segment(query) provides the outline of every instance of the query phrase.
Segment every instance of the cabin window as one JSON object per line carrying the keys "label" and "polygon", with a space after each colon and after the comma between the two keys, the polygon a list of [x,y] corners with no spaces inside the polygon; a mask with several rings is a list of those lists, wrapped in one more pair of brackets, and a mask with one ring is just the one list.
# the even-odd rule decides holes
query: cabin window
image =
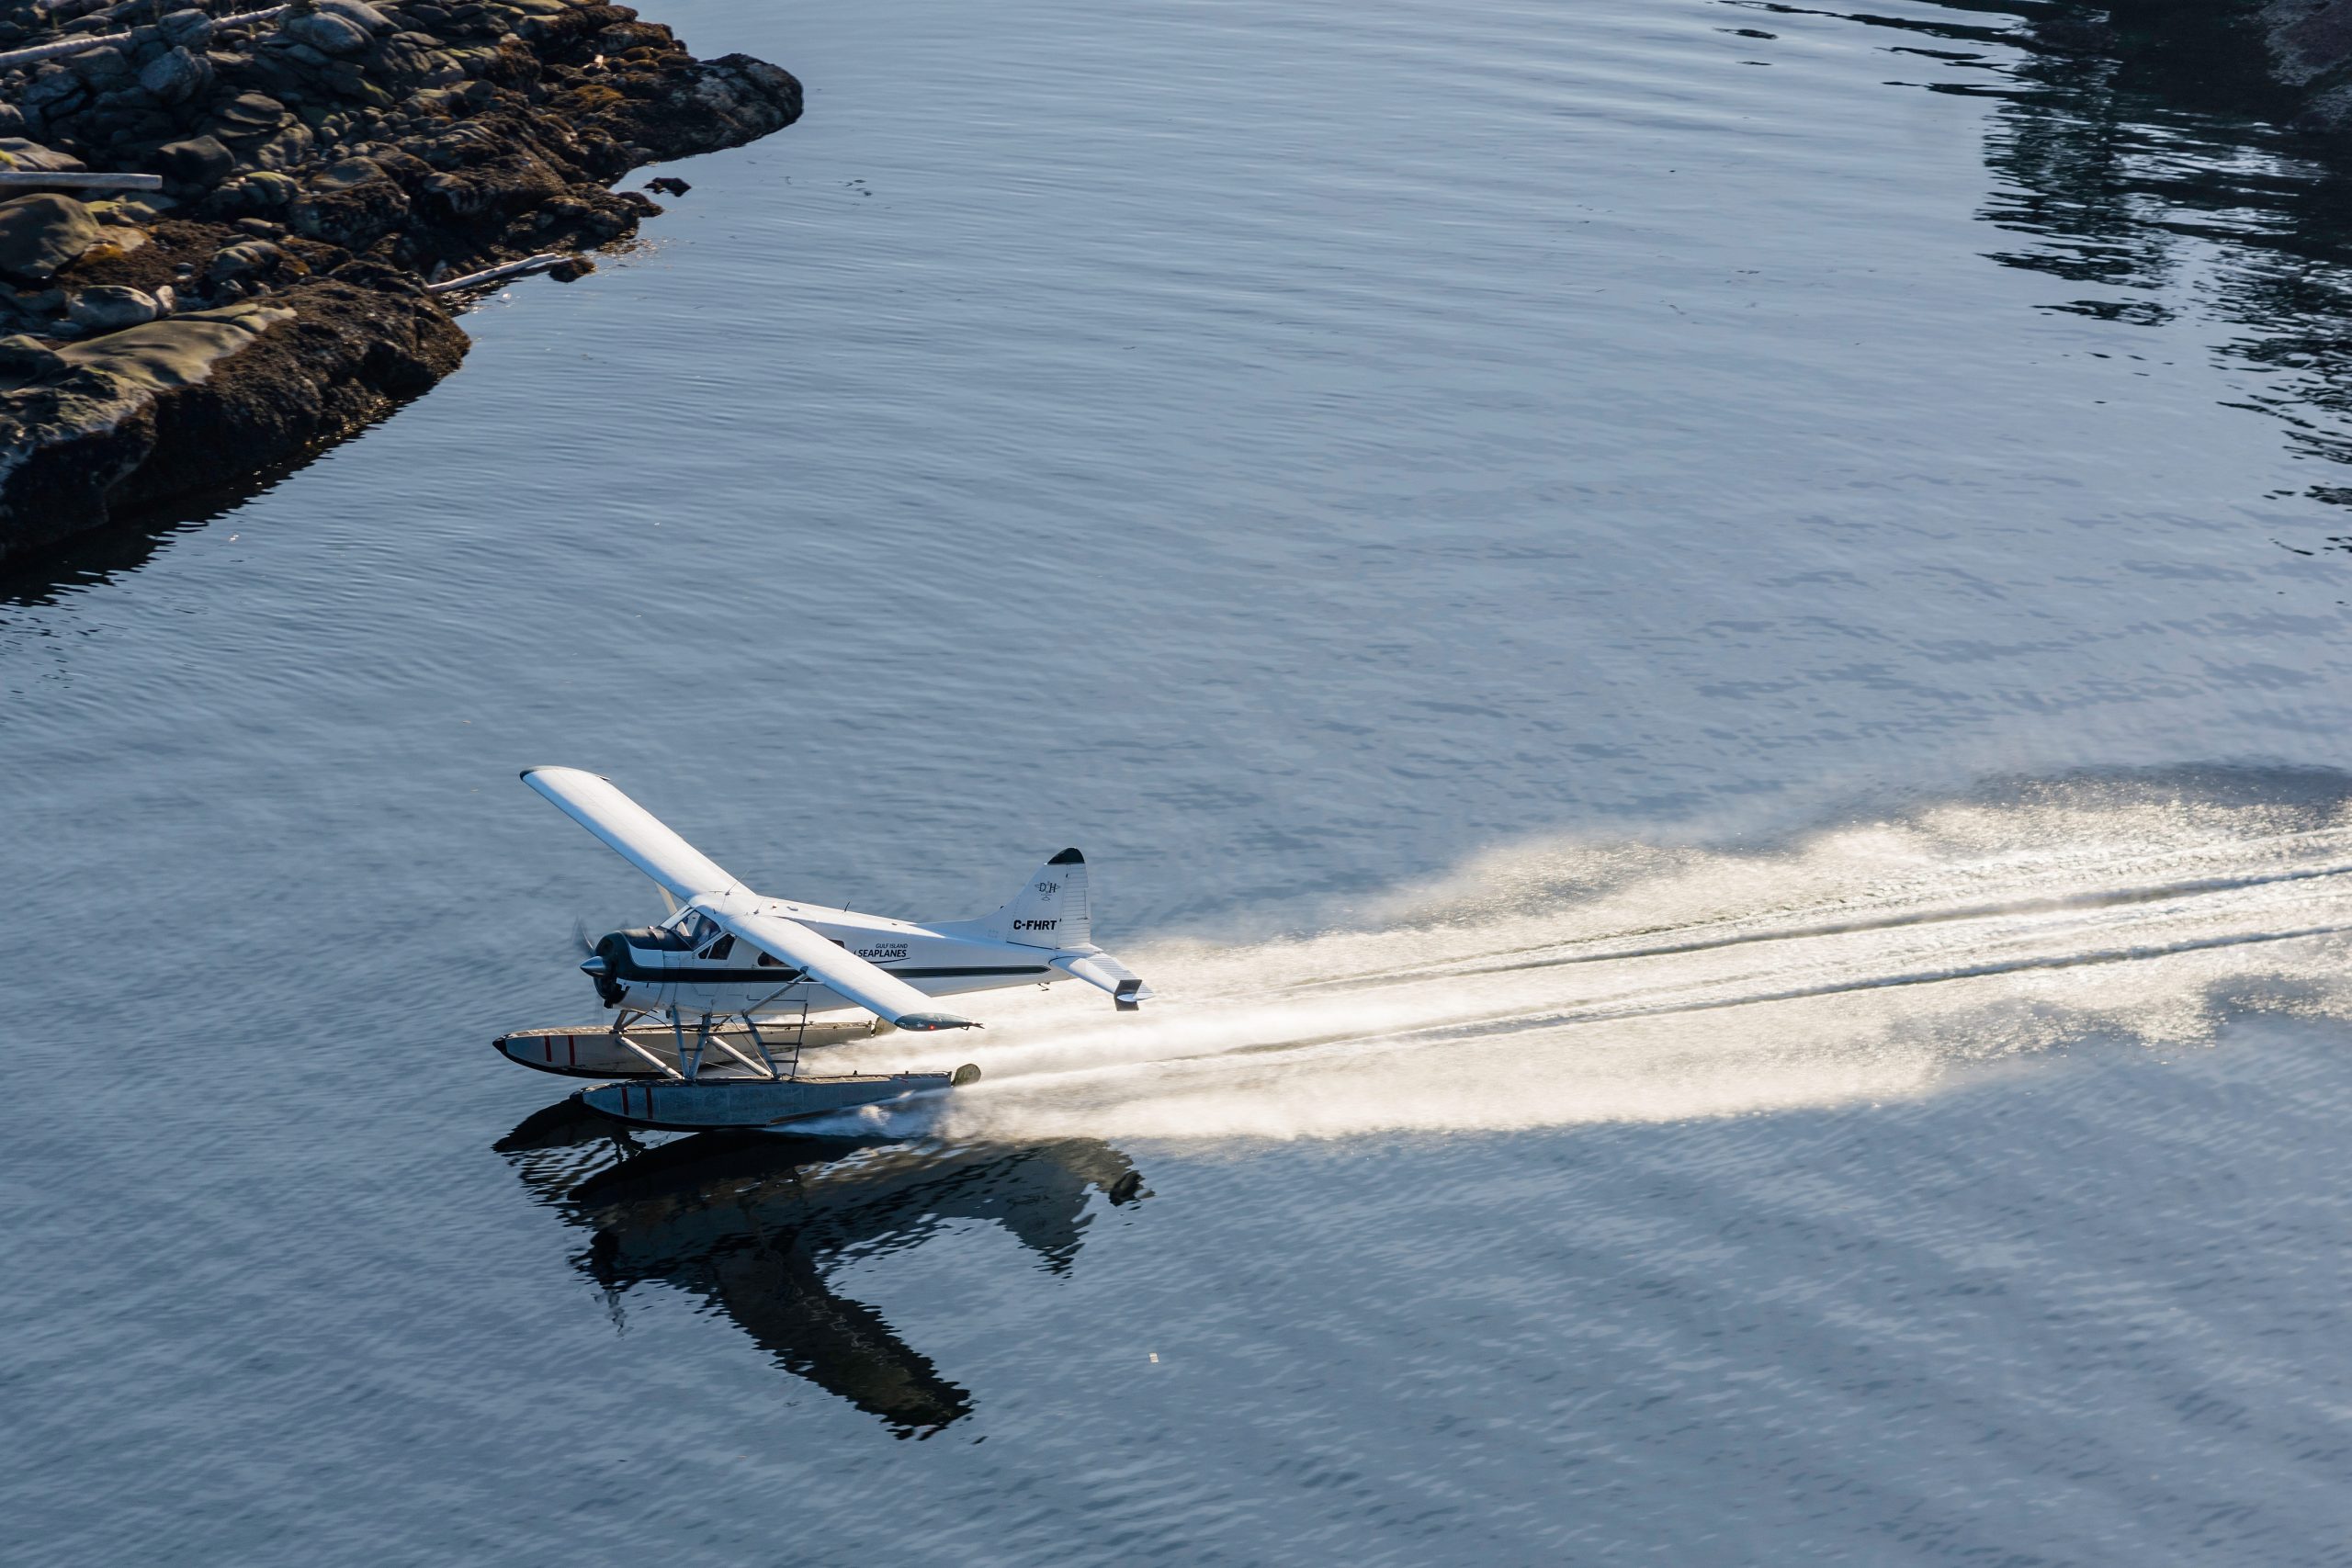
{"label": "cabin window", "polygon": [[730,933],[721,937],[701,954],[706,961],[717,963],[726,960],[731,953],[735,941]]}
{"label": "cabin window", "polygon": [[782,966],[782,961],[772,954],[765,952],[760,952],[757,962],[759,965],[772,967]]}

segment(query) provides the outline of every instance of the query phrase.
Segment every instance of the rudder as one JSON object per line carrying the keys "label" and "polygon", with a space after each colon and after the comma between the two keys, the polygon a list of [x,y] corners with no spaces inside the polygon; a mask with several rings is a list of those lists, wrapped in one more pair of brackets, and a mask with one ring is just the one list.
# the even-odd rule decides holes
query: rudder
{"label": "rudder", "polygon": [[1012,943],[1046,948],[1079,947],[1091,943],[1091,908],[1086,865],[1080,851],[1069,847],[1041,865],[1023,887],[984,923],[993,936]]}

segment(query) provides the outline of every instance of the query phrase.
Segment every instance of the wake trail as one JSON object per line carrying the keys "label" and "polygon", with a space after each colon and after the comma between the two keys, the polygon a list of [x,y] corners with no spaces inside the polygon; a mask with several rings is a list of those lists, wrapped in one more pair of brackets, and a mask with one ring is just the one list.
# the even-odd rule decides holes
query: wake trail
{"label": "wake trail", "polygon": [[1680,1016],[1909,987],[1935,985],[2034,972],[2131,963],[2180,954],[2342,935],[2352,932],[2352,925],[2329,925],[2293,931],[2215,937],[2165,944],[1969,965],[1919,973],[1880,976],[1807,987],[1700,1000],[1536,1015],[1503,1014],[1380,1035],[1338,1035],[1320,1040],[1294,1040],[1237,1046],[1192,1057],[1175,1056],[1158,1059],[1171,1063],[1221,1056],[1281,1052],[1303,1055],[1312,1048],[1344,1043],[1365,1046],[1407,1047],[1510,1032]]}
{"label": "wake trail", "polygon": [[[2020,807],[1951,805],[1891,822],[1828,830],[1767,853],[1553,840],[1486,854],[1435,886],[1394,896],[1380,919],[1309,936],[1248,943],[1173,942],[1125,953],[1160,993],[1142,1014],[1107,1015],[1066,995],[1005,997],[977,1057],[986,1076],[945,1112],[953,1129],[991,1135],[1326,1136],[1377,1130],[1517,1127],[1717,1115],[1928,1093],[1978,1062],[2030,1055],[2093,1037],[2168,1047],[2211,1041],[2228,1016],[2253,1008],[2351,1020],[2352,809],[2229,805],[2088,787]],[[959,1049],[893,1037],[894,1051]]]}
{"label": "wake trail", "polygon": [[2352,874],[2352,862],[2309,869],[2235,876],[2213,876],[2144,886],[2001,900],[1947,908],[1866,916],[1637,945],[1602,945],[1649,932],[1625,932],[1576,940],[1577,951],[1562,953],[1550,943],[1521,947],[1472,960],[1320,977],[1295,982],[1286,990],[1306,992],[1324,987],[1394,984],[1442,975],[1472,975],[1703,953],[1752,944],[1982,920],[2002,917],[2152,904],[2196,895],[2291,884]]}

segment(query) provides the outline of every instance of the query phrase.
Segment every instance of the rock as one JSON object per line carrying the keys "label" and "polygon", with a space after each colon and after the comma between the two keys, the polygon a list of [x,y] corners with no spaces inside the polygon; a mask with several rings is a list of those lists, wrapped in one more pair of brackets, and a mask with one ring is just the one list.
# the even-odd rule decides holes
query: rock
{"label": "rock", "polygon": [[645,149],[650,159],[669,160],[718,148],[741,145],[794,123],[803,110],[801,85],[786,72],[748,56],[733,54],[696,65],[692,71],[663,77],[656,94],[613,107],[605,117],[627,141]]}
{"label": "rock", "polygon": [[220,183],[235,171],[235,159],[225,145],[209,134],[165,143],[153,156],[152,166],[175,184],[199,189],[209,189]]}
{"label": "rock", "polygon": [[141,229],[108,223],[102,226],[100,242],[86,252],[82,259],[84,263],[119,258],[142,248],[150,242],[151,236]]}
{"label": "rock", "polygon": [[130,62],[120,50],[107,48],[87,50],[66,57],[63,63],[87,86],[96,92],[110,91],[130,84],[136,75]]}
{"label": "rock", "polygon": [[281,24],[282,33],[324,56],[347,57],[367,53],[371,42],[368,30],[347,17],[322,9],[304,14],[289,14]]}
{"label": "rock", "polygon": [[54,288],[32,293],[18,291],[15,296],[14,304],[18,312],[35,318],[45,318],[61,314],[65,307],[65,296],[62,290]]}
{"label": "rock", "polygon": [[643,188],[653,193],[678,196],[687,194],[692,187],[687,181],[673,176],[660,176],[647,182]]}
{"label": "rock", "polygon": [[385,171],[379,164],[365,157],[356,156],[339,161],[311,178],[309,184],[312,189],[325,191],[346,189],[368,182],[386,178]]}
{"label": "rock", "polygon": [[288,220],[295,232],[359,252],[401,227],[409,215],[408,195],[379,165],[365,158],[345,159],[311,178],[310,188],[289,209]]}
{"label": "rock", "polygon": [[66,363],[52,347],[29,335],[18,334],[0,339],[0,378],[19,383],[63,377],[68,368]]}
{"label": "rock", "polygon": [[20,99],[21,107],[51,118],[69,114],[87,98],[86,89],[79,78],[53,61],[40,66]]}
{"label": "rock", "polygon": [[44,193],[0,203],[0,276],[41,284],[100,241],[100,228],[81,202],[55,193]]}
{"label": "rock", "polygon": [[225,215],[257,214],[282,209],[300,196],[300,186],[291,176],[274,171],[263,170],[245,174],[220,187],[209,199],[209,205]]}
{"label": "rock", "polygon": [[261,93],[247,92],[233,97],[216,110],[221,136],[233,138],[266,137],[284,124],[288,117],[285,105]]}
{"label": "rock", "polygon": [[217,34],[217,26],[210,17],[200,9],[186,8],[165,14],[157,25],[163,36],[172,44],[195,52],[202,52],[209,48]]}
{"label": "rock", "polygon": [[184,47],[175,47],[141,70],[137,77],[139,86],[164,104],[179,104],[208,91],[214,81],[214,72],[209,59],[193,54]]}
{"label": "rock", "polygon": [[79,172],[86,167],[80,159],[52,150],[39,143],[17,137],[0,137],[0,167],[56,172]]}
{"label": "rock", "polygon": [[393,33],[398,30],[394,23],[365,0],[316,0],[316,9],[321,13],[333,15],[351,22],[370,33],[379,35]]}
{"label": "rock", "polygon": [[155,299],[140,289],[122,286],[96,286],[82,290],[69,305],[69,320],[91,335],[107,333],[151,322],[163,313]]}
{"label": "rock", "polygon": [[241,164],[265,171],[281,171],[295,168],[309,161],[315,150],[316,139],[309,127],[298,119],[290,121],[267,139],[247,149],[240,158]]}
{"label": "rock", "polygon": [[2340,133],[2352,122],[2352,85],[2340,85],[2317,93],[2303,105],[2295,121],[2298,128],[2308,132],[2325,135]]}
{"label": "rock", "polygon": [[273,269],[284,259],[285,254],[281,247],[269,240],[254,239],[229,245],[215,253],[206,269],[206,276],[216,283]]}
{"label": "rock", "polygon": [[[546,250],[573,253],[628,233],[655,204],[613,186],[632,167],[734,145],[790,122],[801,106],[789,74],[741,56],[704,64],[688,57],[669,31],[597,0],[297,0],[275,22],[231,28],[206,0],[63,0],[114,7],[82,28],[129,35],[111,48],[0,73],[0,166],[65,168],[82,157],[101,168],[161,174],[170,193],[132,205],[49,197],[0,203],[0,557],[96,524],[110,511],[231,480],[350,430],[452,368],[464,340],[420,275],[472,272]],[[55,35],[17,0],[0,0],[0,49]],[[554,276],[565,282],[594,270],[588,256],[571,254]],[[650,188],[682,196],[687,182],[664,175]]]}

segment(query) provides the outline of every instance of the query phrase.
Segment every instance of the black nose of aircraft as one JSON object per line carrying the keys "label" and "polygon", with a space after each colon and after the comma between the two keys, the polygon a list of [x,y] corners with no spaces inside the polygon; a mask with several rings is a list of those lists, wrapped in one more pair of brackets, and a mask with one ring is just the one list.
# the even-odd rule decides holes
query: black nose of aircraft
{"label": "black nose of aircraft", "polygon": [[626,962],[627,940],[621,932],[606,934],[596,943],[594,953],[579,965],[580,969],[593,979],[601,1000],[607,1007],[617,1006],[627,992],[621,977]]}

